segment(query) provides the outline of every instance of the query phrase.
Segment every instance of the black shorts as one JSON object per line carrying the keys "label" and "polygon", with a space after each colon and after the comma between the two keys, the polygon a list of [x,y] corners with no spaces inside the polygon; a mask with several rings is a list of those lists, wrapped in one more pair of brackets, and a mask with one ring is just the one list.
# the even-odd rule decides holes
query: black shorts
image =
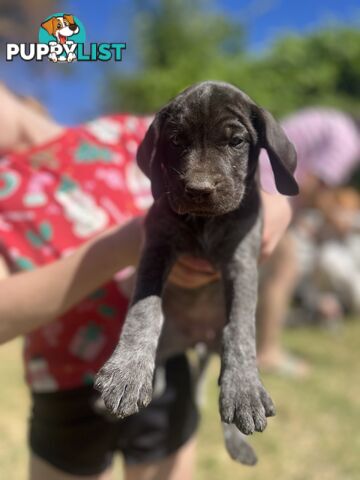
{"label": "black shorts", "polygon": [[163,392],[151,402],[149,406],[138,413],[120,421],[103,410],[99,411],[98,404],[99,394],[91,387],[84,387],[77,389],[44,394],[34,393],[32,397],[33,403],[29,435],[30,449],[38,456],[64,472],[75,475],[93,475],[101,473],[108,468],[116,451],[121,451],[127,465],[151,462],[165,458],[177,450],[191,438],[197,427],[199,418],[192,393],[190,370],[185,354],[173,358],[167,362],[164,369],[166,382]]}

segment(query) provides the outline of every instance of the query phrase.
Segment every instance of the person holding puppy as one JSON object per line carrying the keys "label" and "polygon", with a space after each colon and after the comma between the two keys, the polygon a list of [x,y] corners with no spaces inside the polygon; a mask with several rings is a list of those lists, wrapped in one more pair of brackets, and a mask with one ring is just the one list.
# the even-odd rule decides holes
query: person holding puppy
{"label": "person holding puppy", "polygon": [[[32,392],[32,410],[29,435],[31,453],[30,480],[82,479],[110,479],[112,454],[119,449],[125,457],[125,479],[192,479],[196,428],[199,416],[191,393],[189,365],[184,354],[169,360],[164,368],[165,385],[148,407],[137,414],[122,421],[115,420],[98,407],[98,394],[91,388],[94,375],[111,353],[117,341],[128,304],[128,292],[124,269],[137,264],[142,242],[142,215],[150,203],[149,186],[139,172],[134,161],[136,150],[148,126],[148,119],[126,115],[106,117],[76,128],[65,128],[1,86],[0,93],[2,112],[0,119],[0,220],[1,242],[0,342],[8,341],[17,336],[26,334],[25,350],[26,380]],[[264,194],[265,222],[262,254],[269,257],[291,219],[291,210],[285,197]],[[218,275],[208,264],[184,256],[174,266],[169,281],[188,288],[194,288],[213,281]]]}
{"label": "person holding puppy", "polygon": [[[309,107],[292,114],[283,120],[282,125],[285,132],[296,148],[298,156],[298,167],[295,175],[300,187],[300,194],[293,200],[294,214],[293,225],[282,239],[270,261],[264,269],[259,297],[258,322],[259,339],[258,344],[258,359],[260,367],[264,370],[296,377],[307,375],[309,368],[306,362],[292,356],[282,348],[281,334],[284,322],[294,292],[302,273],[301,256],[296,241],[299,219],[302,213],[309,209],[323,213],[326,220],[339,231],[347,226],[345,218],[336,214],[334,207],[327,199],[334,189],[345,184],[360,162],[360,134],[358,121],[350,115],[335,109],[319,107]],[[264,169],[262,178],[264,187],[270,192],[274,192],[275,186],[269,172]],[[263,162],[267,161],[267,155],[264,151],[259,159]],[[309,261],[314,265],[315,258]]]}

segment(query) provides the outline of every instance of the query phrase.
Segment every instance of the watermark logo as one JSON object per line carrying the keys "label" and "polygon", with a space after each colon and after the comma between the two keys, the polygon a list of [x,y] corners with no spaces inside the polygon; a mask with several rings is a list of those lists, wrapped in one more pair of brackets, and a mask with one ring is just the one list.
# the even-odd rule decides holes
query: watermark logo
{"label": "watermark logo", "polygon": [[84,26],[82,24],[79,19],[69,14],[57,14],[46,19],[41,25],[39,32],[39,43],[50,45],[51,51],[48,56],[49,60],[54,62],[61,61],[73,62],[77,59],[76,51],[78,44],[85,44],[86,35]]}
{"label": "watermark logo", "polygon": [[58,63],[81,61],[123,61],[123,52],[126,48],[126,43],[94,43],[86,44],[86,35],[85,28],[81,21],[74,15],[65,13],[57,13],[50,16],[43,21],[39,29],[39,43],[8,43],[6,46],[6,60],[11,61],[17,57],[25,61],[41,61],[47,59],[54,63]]}

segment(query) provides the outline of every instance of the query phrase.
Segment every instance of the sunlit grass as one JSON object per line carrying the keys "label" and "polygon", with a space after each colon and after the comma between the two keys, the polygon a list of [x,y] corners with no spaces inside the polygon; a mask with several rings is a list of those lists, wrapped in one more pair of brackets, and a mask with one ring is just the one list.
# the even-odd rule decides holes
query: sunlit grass
{"label": "sunlit grass", "polygon": [[[289,480],[355,480],[360,478],[360,403],[359,360],[360,323],[353,321],[336,334],[314,329],[293,330],[286,333],[286,344],[294,351],[306,358],[312,367],[310,375],[304,381],[267,375],[262,378],[277,405],[277,416],[269,421],[269,426],[264,433],[254,435],[250,440],[259,455],[259,464],[254,468],[237,466],[228,459],[220,440],[220,431],[216,407],[217,390],[214,380],[209,378],[208,385],[210,396],[204,410],[204,417],[200,437],[200,451],[198,480],[208,480],[226,478],[240,478],[244,480],[262,480],[266,479]],[[212,364],[212,376],[214,378],[218,370],[218,365]]]}
{"label": "sunlit grass", "polygon": [[[256,434],[250,440],[256,449],[260,460],[258,465],[252,468],[239,466],[230,460],[223,446],[217,404],[217,393],[216,379],[218,371],[218,361],[213,361],[207,384],[207,400],[203,408],[203,420],[199,437],[199,453],[196,480],[240,479],[245,480],[356,480],[360,478],[360,394],[359,367],[360,321],[347,322],[344,329],[335,334],[315,329],[290,330],[286,334],[286,343],[289,348],[306,358],[313,367],[309,377],[303,380],[297,380],[269,375],[262,377],[276,403],[278,415],[270,421],[267,430],[262,434]],[[2,479],[26,480],[27,462],[26,431],[29,403],[28,394],[22,379],[21,352],[21,342],[17,341],[0,347],[0,472]]]}

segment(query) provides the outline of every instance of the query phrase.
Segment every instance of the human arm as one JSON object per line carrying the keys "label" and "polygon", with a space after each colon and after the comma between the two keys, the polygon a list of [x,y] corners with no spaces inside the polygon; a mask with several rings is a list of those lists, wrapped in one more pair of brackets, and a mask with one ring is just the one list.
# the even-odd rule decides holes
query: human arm
{"label": "human arm", "polygon": [[261,191],[261,195],[263,206],[263,228],[261,248],[260,261],[265,261],[271,256],[280,240],[281,240],[291,221],[292,217],[292,208],[287,197],[277,194],[270,194],[264,191]]}
{"label": "human arm", "polygon": [[121,227],[113,228],[87,242],[70,255],[45,266],[32,271],[18,273],[0,280],[0,343],[4,343],[19,335],[25,334],[59,317],[99,287],[111,279],[116,272],[130,265],[136,265],[141,246],[141,219],[135,219]]}
{"label": "human arm", "polygon": [[[112,277],[118,271],[130,265],[136,265],[141,246],[141,222],[137,219],[119,228],[114,228],[89,241],[69,256],[33,271],[20,273],[0,280],[0,344],[42,326],[60,316]],[[262,244],[262,258],[268,257],[272,252],[285,231],[291,219],[291,209],[286,198],[279,195],[270,195],[263,192],[264,212],[264,228]],[[174,283],[182,287],[196,288],[216,280],[220,274],[202,260],[182,257],[174,266],[169,278]]]}

